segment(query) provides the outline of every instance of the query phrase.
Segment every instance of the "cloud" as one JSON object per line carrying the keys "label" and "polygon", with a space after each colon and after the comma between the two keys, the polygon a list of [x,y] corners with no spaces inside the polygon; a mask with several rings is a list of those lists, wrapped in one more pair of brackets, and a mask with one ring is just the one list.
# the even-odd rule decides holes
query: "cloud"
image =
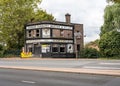
{"label": "cloud", "polygon": [[71,19],[72,23],[79,23],[84,24],[84,32],[85,30],[84,34],[86,35],[85,40],[85,42],[89,42],[94,40],[98,38],[99,38],[100,28],[103,23],[103,19],[104,9],[106,5],[107,5],[106,0],[43,0],[40,6],[41,8],[45,10],[49,13],[53,14],[53,15],[56,19],[58,21],[65,21],[65,16],[63,16],[67,13],[70,13],[71,15]]}

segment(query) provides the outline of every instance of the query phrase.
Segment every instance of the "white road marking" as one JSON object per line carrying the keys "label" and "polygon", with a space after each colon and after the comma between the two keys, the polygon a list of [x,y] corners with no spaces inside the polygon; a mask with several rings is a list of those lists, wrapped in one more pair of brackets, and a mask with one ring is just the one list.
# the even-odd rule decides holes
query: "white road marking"
{"label": "white road marking", "polygon": [[109,65],[120,65],[120,63],[100,63],[98,64]]}
{"label": "white road marking", "polygon": [[119,70],[120,70],[120,68],[110,67],[102,67],[98,66],[100,67],[92,66],[85,66],[82,68],[86,68],[99,69],[111,69],[116,70],[114,69]]}
{"label": "white road marking", "polygon": [[25,83],[34,84],[37,82],[31,81],[22,80],[21,82]]}

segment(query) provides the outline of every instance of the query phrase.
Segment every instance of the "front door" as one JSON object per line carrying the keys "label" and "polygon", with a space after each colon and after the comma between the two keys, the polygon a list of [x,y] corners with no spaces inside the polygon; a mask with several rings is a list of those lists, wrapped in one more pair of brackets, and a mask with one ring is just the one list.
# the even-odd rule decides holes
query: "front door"
{"label": "front door", "polygon": [[34,45],[34,55],[35,55],[39,56],[41,53],[41,49],[40,45]]}

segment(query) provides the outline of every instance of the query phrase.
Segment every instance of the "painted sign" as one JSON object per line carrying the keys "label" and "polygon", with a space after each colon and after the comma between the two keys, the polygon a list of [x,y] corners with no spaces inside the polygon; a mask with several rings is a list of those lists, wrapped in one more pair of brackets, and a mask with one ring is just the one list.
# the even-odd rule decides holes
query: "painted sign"
{"label": "painted sign", "polygon": [[50,38],[50,29],[42,29],[42,37],[45,38]]}
{"label": "painted sign", "polygon": [[71,26],[67,26],[59,25],[47,24],[39,24],[41,25],[37,25],[27,26],[26,29],[31,29],[44,28],[53,28],[64,29],[68,29],[72,30],[74,28]]}
{"label": "painted sign", "polygon": [[73,44],[68,44],[67,47],[67,52],[69,53],[73,53]]}
{"label": "painted sign", "polygon": [[66,43],[73,43],[73,40],[62,40],[50,39],[37,39],[35,40],[26,40],[26,43],[33,43],[46,42],[52,42],[57,43],[55,42]]}

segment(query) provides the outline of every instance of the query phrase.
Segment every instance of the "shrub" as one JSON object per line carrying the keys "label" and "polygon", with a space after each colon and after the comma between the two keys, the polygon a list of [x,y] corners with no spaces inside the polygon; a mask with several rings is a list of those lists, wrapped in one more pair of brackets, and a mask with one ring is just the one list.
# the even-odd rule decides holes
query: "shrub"
{"label": "shrub", "polygon": [[4,49],[3,51],[3,47],[0,43],[0,57],[3,57]]}
{"label": "shrub", "polygon": [[5,50],[3,54],[5,58],[6,57],[15,57],[18,56],[16,57],[20,56],[20,52],[22,51],[19,50]]}
{"label": "shrub", "polygon": [[88,47],[84,49],[82,57],[87,58],[98,58],[100,54],[99,55],[99,51],[97,51],[97,50],[93,48],[88,48]]}

